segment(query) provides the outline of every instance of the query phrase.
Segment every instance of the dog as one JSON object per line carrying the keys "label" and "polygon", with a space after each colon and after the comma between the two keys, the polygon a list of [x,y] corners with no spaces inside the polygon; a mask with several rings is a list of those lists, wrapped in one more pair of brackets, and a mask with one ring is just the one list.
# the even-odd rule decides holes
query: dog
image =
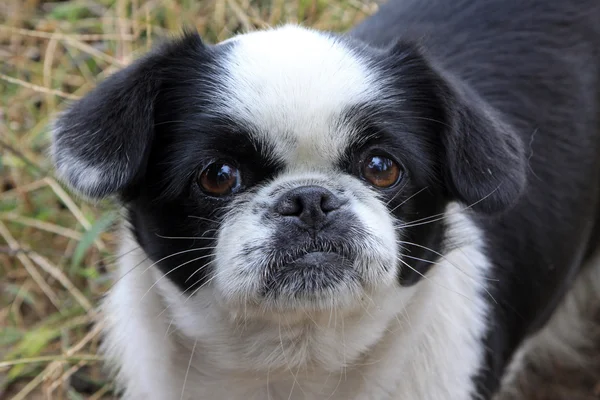
{"label": "dog", "polygon": [[560,354],[559,347],[585,340],[586,331],[570,331],[564,322],[598,293],[600,214],[600,3],[594,0],[392,0],[347,33],[331,33],[290,25],[241,34],[212,46],[191,31],[170,40],[107,79],[57,117],[53,128],[52,155],[59,178],[85,199],[118,198],[125,214],[117,281],[102,304],[104,331],[103,347],[123,398],[136,400],[275,399],[471,400],[492,398],[514,382],[523,361]]}

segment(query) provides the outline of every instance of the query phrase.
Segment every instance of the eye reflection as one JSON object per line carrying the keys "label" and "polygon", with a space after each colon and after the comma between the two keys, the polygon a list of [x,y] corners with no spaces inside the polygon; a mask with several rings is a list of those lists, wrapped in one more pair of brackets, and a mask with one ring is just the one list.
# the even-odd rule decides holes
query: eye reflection
{"label": "eye reflection", "polygon": [[386,157],[378,155],[371,155],[366,158],[362,164],[362,168],[361,173],[363,178],[373,185],[379,188],[388,188],[398,183],[402,174],[401,170],[397,163]]}
{"label": "eye reflection", "polygon": [[216,162],[211,164],[202,171],[198,179],[198,183],[202,190],[206,193],[213,196],[224,196],[230,194],[241,185],[241,178],[239,170],[232,165],[224,162]]}

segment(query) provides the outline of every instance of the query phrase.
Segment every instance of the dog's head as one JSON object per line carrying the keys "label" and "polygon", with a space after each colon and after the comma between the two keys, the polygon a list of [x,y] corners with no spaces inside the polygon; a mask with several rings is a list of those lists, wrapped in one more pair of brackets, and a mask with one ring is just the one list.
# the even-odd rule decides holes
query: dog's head
{"label": "dog's head", "polygon": [[290,26],[243,35],[214,46],[205,45],[195,33],[161,47],[108,79],[61,115],[54,129],[53,155],[60,177],[78,192],[93,199],[117,194],[128,210],[130,223],[139,243],[163,274],[188,295],[210,287],[219,301],[228,306],[276,310],[350,308],[364,295],[417,280],[442,251],[445,228],[441,217],[448,202],[458,201],[485,215],[502,211],[514,204],[525,183],[525,163],[521,142],[497,113],[479,97],[432,62],[416,47],[402,42],[386,49],[372,48],[348,38]]}

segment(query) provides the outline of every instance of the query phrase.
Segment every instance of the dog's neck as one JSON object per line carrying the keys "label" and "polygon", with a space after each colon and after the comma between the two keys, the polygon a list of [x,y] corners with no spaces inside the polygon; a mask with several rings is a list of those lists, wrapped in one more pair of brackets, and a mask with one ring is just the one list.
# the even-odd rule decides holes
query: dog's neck
{"label": "dog's neck", "polygon": [[[389,292],[374,294],[349,312],[265,314],[260,317],[243,311],[231,312],[218,305],[209,287],[195,295],[183,294],[154,268],[141,250],[131,251],[137,245],[128,240],[121,266],[122,276],[104,305],[109,316],[105,349],[108,356],[121,360],[119,379],[127,387],[126,398],[145,396],[145,400],[224,398],[231,399],[324,399],[465,398],[473,389],[472,377],[482,358],[480,342],[485,332],[484,273],[488,266],[475,235],[476,242],[449,253],[429,273],[426,279],[411,288],[390,288]],[[450,385],[430,385],[426,378],[431,376],[454,383]],[[470,221],[459,216],[462,231]],[[436,387],[444,389],[436,396],[430,392]]]}
{"label": "dog's neck", "polygon": [[367,362],[374,348],[388,336],[397,336],[407,331],[409,322],[404,315],[398,315],[398,310],[407,300],[409,293],[391,287],[387,292],[365,297],[353,310],[331,310],[316,312],[260,313],[241,309],[233,311],[220,306],[214,301],[215,297],[210,289],[200,292],[192,299],[182,296],[171,283],[158,284],[161,299],[164,303],[171,325],[171,335],[176,335],[179,344],[190,349],[196,344],[198,364],[210,371],[235,376],[248,376],[255,379],[268,373],[273,380],[280,375],[286,376],[295,371],[315,371],[317,375],[337,373],[360,363]]}

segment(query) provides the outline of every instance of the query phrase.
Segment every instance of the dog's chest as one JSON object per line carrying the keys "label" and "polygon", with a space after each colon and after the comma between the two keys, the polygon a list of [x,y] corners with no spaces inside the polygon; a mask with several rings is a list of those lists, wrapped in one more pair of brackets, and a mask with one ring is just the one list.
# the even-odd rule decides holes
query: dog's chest
{"label": "dog's chest", "polygon": [[[190,348],[178,353],[176,377],[187,377],[180,385],[185,385],[184,399],[192,400],[215,399],[248,400],[426,400],[469,399],[473,389],[472,375],[480,365],[482,351],[480,339],[466,330],[460,335],[457,329],[466,315],[447,316],[459,319],[438,320],[438,324],[423,326],[418,316],[414,316],[411,322],[413,326],[407,329],[405,317],[399,316],[402,323],[390,328],[389,334],[368,352],[366,356],[344,369],[333,372],[321,368],[311,369],[305,366],[292,365],[294,354],[289,354],[290,369],[255,373],[228,374],[210,367],[200,353],[195,357],[188,371]],[[424,318],[440,318],[442,313],[449,310],[438,309],[432,315],[424,311]]]}
{"label": "dog's chest", "polygon": [[[342,400],[357,399],[390,400],[398,398],[398,377],[401,373],[398,362],[393,361],[394,357],[386,357],[376,352],[381,359],[376,361],[368,357],[364,360],[367,365],[353,366],[339,372],[333,372],[318,368],[311,370],[305,368],[292,366],[286,370],[236,374],[219,373],[208,371],[202,364],[201,356],[197,358],[188,372],[183,361],[176,364],[182,369],[175,375],[182,376],[188,375],[185,384],[184,399],[192,400],[203,399],[258,400],[270,399],[275,400]],[[394,353],[393,349],[388,349],[387,354]]]}
{"label": "dog's chest", "polygon": [[315,319],[309,326],[300,327],[283,323],[265,331],[253,331],[251,327],[239,327],[226,333],[222,330],[212,331],[218,324],[210,324],[211,332],[200,343],[187,340],[178,343],[173,364],[177,369],[173,375],[184,377],[185,393],[184,398],[197,399],[221,398],[234,400],[265,399],[332,399],[394,399],[389,394],[397,392],[397,379],[401,363],[407,352],[400,349],[401,337],[406,336],[406,321],[402,318],[395,319],[391,325],[349,316],[342,318],[332,315],[330,320]]}
{"label": "dog's chest", "polygon": [[[270,399],[275,400],[318,400],[322,399],[339,400],[354,399],[360,393],[363,382],[363,378],[355,372],[350,372],[346,374],[332,373],[324,373],[320,376],[306,374],[300,371],[289,371],[285,374],[277,377],[261,377],[254,380],[250,377],[234,379],[215,379],[208,381],[206,377],[196,371],[190,374],[186,387],[184,398],[189,400],[204,399],[258,400]],[[384,400],[392,397],[384,396],[380,394],[374,397],[358,397],[362,399],[370,398]]]}

